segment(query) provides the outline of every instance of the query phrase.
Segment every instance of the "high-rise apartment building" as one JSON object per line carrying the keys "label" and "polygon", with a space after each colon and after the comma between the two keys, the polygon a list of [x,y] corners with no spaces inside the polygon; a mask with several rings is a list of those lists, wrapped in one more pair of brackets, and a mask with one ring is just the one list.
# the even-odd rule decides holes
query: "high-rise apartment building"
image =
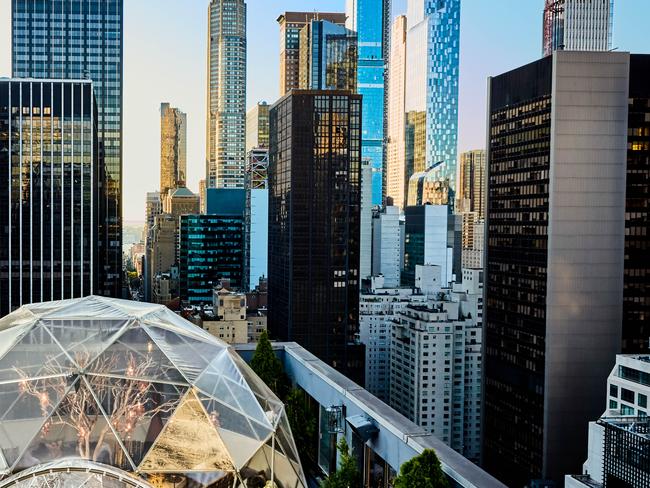
{"label": "high-rise apartment building", "polygon": [[403,287],[387,286],[383,276],[372,276],[370,288],[361,291],[359,308],[360,340],[365,346],[365,388],[386,403],[390,402],[390,383],[391,365],[390,358],[391,334],[393,323],[399,320],[399,314],[407,305],[426,302],[427,297],[413,288]]}
{"label": "high-rise apartment building", "polygon": [[415,295],[416,299],[402,307],[390,323],[390,405],[408,418],[430,431],[438,438],[473,461],[479,461],[480,447],[481,387],[482,367],[482,270],[465,271],[462,284],[440,286],[441,270],[439,266],[418,266],[416,272],[423,276],[432,270],[437,273],[436,286],[425,286],[420,291],[426,298]]}
{"label": "high-rise apartment building", "polygon": [[52,0],[12,0],[12,74],[16,78],[33,77],[55,79],[92,79],[95,94],[98,140],[106,169],[100,174],[98,234],[98,283],[94,293],[116,297],[121,296],[122,265],[122,160],[123,12],[123,0],[73,0],[64,2]]}
{"label": "high-rise apartment building", "polygon": [[291,90],[299,88],[299,48],[300,30],[312,20],[325,20],[340,25],[345,25],[346,19],[346,15],[342,13],[302,12],[286,12],[279,16],[277,20],[280,28],[280,96],[283,96]]}
{"label": "high-rise apartment building", "polygon": [[343,26],[324,20],[312,20],[300,30],[299,45],[299,88],[313,90],[348,90],[352,92],[357,92],[357,34]]}
{"label": "high-rise apartment building", "polygon": [[268,277],[268,165],[269,161],[268,154],[268,149],[253,149],[248,153],[246,173],[246,196],[245,219],[246,230],[245,261],[247,263],[248,277],[247,284],[253,288],[259,282],[261,277]]}
{"label": "high-rise apartment building", "polygon": [[546,0],[543,15],[543,56],[547,56],[556,50],[597,51],[606,51],[612,48],[612,34],[614,7],[614,0]]}
{"label": "high-rise apartment building", "polygon": [[406,136],[405,97],[406,75],[406,44],[407,20],[404,15],[400,15],[393,22],[391,29],[391,36],[387,80],[386,166],[384,175],[386,196],[392,199],[392,204],[403,209],[406,204],[407,185],[409,176],[406,165]]}
{"label": "high-rise apartment building", "polygon": [[98,179],[103,170],[98,154],[96,108],[92,81],[82,80],[0,79],[0,228],[4,229],[0,250],[0,317],[27,303],[72,298],[97,293],[97,271]]}
{"label": "high-rise apartment building", "polygon": [[456,194],[458,204],[456,210],[459,212],[471,212],[476,213],[478,219],[484,219],[485,209],[485,189],[486,185],[485,168],[485,150],[472,150],[461,153],[460,158],[460,162],[458,188]]}
{"label": "high-rise apartment building", "polygon": [[243,188],[244,182],[246,130],[246,6],[245,0],[211,0],[208,9],[207,111],[206,130],[206,188]]}
{"label": "high-rise apartment building", "polygon": [[388,46],[390,31],[390,0],[346,0],[346,27],[357,33],[358,40],[357,79],[357,93],[362,94],[362,160],[369,160],[372,170],[372,205],[382,205],[384,194],[383,186],[384,154],[385,100],[385,64],[388,59]]}
{"label": "high-rise apartment building", "polygon": [[186,182],[187,156],[187,125],[186,114],[181,111],[177,108],[170,107],[169,103],[161,103],[160,111],[161,113],[161,123],[160,178],[160,194],[164,197],[169,190],[185,186]]}
{"label": "high-rise apartment building", "polygon": [[383,287],[389,288],[398,287],[400,284],[401,263],[403,254],[402,241],[402,234],[404,231],[404,225],[400,218],[400,209],[396,206],[386,206],[381,211],[377,211],[373,214],[372,223],[372,275],[375,276],[383,275]]}
{"label": "high-rise apartment building", "polygon": [[[407,10],[405,106],[406,120],[406,179],[410,178],[412,174],[427,170],[435,165],[439,165],[436,177],[455,191],[456,183],[458,120],[459,45],[460,39],[460,0],[409,0]],[[455,202],[451,199],[447,202],[452,208]]]}
{"label": "high-rise apartment building", "polygon": [[358,343],[359,269],[361,96],[344,91],[310,91],[294,90],[273,105],[270,114],[269,193],[269,237],[268,324],[271,335],[277,339],[295,341],[352,379],[363,384],[364,347]]}
{"label": "high-rise apartment building", "polygon": [[623,345],[644,344],[649,334],[639,320],[647,301],[647,289],[636,275],[649,266],[634,249],[647,245],[647,235],[630,230],[647,228],[648,216],[638,205],[647,205],[648,157],[650,129],[647,103],[650,56],[638,56],[627,53],[555,51],[553,55],[491,79],[489,90],[489,127],[486,256],[485,396],[484,400],[483,465],[509,485],[522,485],[535,478],[561,482],[563,474],[577,472],[586,456],[586,422],[599,416],[604,399],[602,385],[614,356]]}
{"label": "high-rise apartment building", "polygon": [[258,103],[246,113],[246,155],[253,149],[260,148],[268,148],[269,140],[269,111],[270,105],[263,101]]}

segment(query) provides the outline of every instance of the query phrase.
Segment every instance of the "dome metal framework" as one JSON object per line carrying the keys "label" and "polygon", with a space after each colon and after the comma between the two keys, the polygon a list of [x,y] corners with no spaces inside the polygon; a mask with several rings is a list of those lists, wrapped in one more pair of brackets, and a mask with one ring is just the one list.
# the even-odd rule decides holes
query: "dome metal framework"
{"label": "dome metal framework", "polygon": [[[306,483],[282,403],[231,347],[162,306],[92,296],[85,298],[27,305],[0,320],[0,472],[5,476],[69,458],[108,465],[133,474],[154,488],[262,486],[270,479],[280,488],[306,487]],[[10,484],[13,477],[0,482],[0,486],[72,486],[63,484]]]}

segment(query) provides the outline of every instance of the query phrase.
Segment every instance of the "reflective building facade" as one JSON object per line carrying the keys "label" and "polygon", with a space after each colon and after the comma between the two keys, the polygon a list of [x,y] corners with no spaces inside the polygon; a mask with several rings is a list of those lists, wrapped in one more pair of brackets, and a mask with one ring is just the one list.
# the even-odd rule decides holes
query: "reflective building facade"
{"label": "reflective building facade", "polygon": [[254,105],[246,114],[246,153],[255,148],[268,148],[269,138],[269,105],[263,101]]}
{"label": "reflective building facade", "polygon": [[346,21],[346,17],[344,13],[335,13],[315,12],[286,12],[277,18],[280,29],[280,94],[281,96],[287,93],[292,89],[299,88],[299,44],[300,30],[312,20],[325,20],[340,25],[344,25]]}
{"label": "reflective building facade", "polygon": [[244,276],[244,222],[243,213],[229,215],[225,214],[219,215],[212,214],[202,215],[184,215],[180,217],[179,284],[181,300],[193,305],[212,303],[213,289],[221,279],[230,279],[231,287],[240,289]]}
{"label": "reflective building facade", "polygon": [[100,177],[100,214],[98,235],[100,274],[96,293],[109,296],[121,296],[122,250],[122,150],[123,0],[72,0],[68,1],[42,0],[12,0],[12,71],[14,77],[34,77],[56,79],[73,79],[88,78],[93,80],[96,102],[99,144],[106,166]]}
{"label": "reflective building facade", "polygon": [[650,57],[620,52],[556,51],[552,55],[489,80],[489,125],[486,253],[485,384],[483,439],[483,466],[509,485],[523,485],[533,479],[551,480],[560,485],[565,473],[579,472],[586,457],[587,436],[586,423],[600,416],[605,399],[602,386],[615,353],[632,345],[647,344],[648,332],[641,320],[648,300],[647,288],[641,282],[648,263],[640,258],[647,248],[647,210],[648,143],[647,101]]}
{"label": "reflective building facade", "polygon": [[406,142],[405,95],[406,73],[406,45],[407,19],[403,14],[395,18],[391,28],[391,37],[387,79],[386,142],[386,163],[384,177],[386,197],[390,197],[395,206],[402,208],[406,205],[408,177],[405,161]]}
{"label": "reflective building facade", "polygon": [[361,385],[364,380],[364,348],[355,340],[358,333],[360,208],[361,176],[360,154],[361,144],[361,96],[342,91],[310,91],[294,90],[272,106],[270,116],[269,186],[268,327],[273,338],[296,342]]}
{"label": "reflective building facade", "polygon": [[345,25],[358,35],[357,92],[363,96],[362,145],[362,160],[368,160],[372,169],[372,205],[382,205],[384,193],[383,188],[384,155],[385,97],[385,66],[388,55],[388,44],[390,32],[390,0],[348,0],[346,7],[347,20]]}
{"label": "reflective building facade", "polygon": [[349,90],[355,93],[357,86],[357,37],[356,33],[340,25],[324,20],[313,20],[300,29],[299,48],[299,85],[300,89],[321,90]]}
{"label": "reflective building facade", "polygon": [[[442,161],[441,179],[448,180],[451,188],[455,190],[458,125],[458,94],[460,26],[460,0],[409,0],[407,9],[406,72],[405,106],[406,118],[406,150],[407,180],[414,173],[423,171]],[[450,200],[449,205],[453,206],[454,202]]]}
{"label": "reflective building facade", "polygon": [[246,113],[246,5],[244,0],[211,0],[208,10],[207,95],[206,148],[206,188],[244,188]]}
{"label": "reflective building facade", "polygon": [[181,111],[177,108],[170,107],[169,103],[162,103],[160,108],[161,114],[160,186],[160,194],[164,197],[169,190],[185,186],[186,180],[187,156],[187,123],[186,114]]}
{"label": "reflective building facade", "polygon": [[47,81],[35,79],[0,80],[0,228],[4,230],[0,250],[0,317],[27,303],[79,297],[94,293],[97,286],[97,265],[98,179],[102,169],[98,155],[96,112],[92,82],[85,80]]}

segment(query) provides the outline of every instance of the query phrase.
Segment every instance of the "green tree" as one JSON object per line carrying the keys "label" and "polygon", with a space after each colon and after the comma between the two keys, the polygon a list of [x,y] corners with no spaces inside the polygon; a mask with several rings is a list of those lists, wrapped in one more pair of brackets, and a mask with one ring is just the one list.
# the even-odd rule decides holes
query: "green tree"
{"label": "green tree", "polygon": [[356,459],[351,453],[345,437],[342,437],[337,445],[340,456],[340,463],[337,471],[333,473],[321,483],[321,488],[356,488],[361,486],[361,475],[358,469]]}
{"label": "green tree", "polygon": [[430,449],[426,449],[421,454],[402,464],[399,474],[394,483],[394,488],[449,488],[448,480],[443,472],[438,458],[434,450]]}
{"label": "green tree", "polygon": [[288,381],[281,362],[274,352],[266,330],[261,335],[252,359],[250,365],[253,370],[279,398],[283,399],[288,389]]}

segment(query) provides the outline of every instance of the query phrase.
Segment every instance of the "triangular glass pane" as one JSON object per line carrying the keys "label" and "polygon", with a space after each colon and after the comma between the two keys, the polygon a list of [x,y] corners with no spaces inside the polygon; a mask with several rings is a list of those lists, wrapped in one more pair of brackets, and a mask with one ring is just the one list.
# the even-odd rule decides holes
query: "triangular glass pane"
{"label": "triangular glass pane", "polygon": [[276,441],[279,441],[283,447],[285,452],[293,463],[300,465],[298,451],[293,438],[287,416],[284,411],[281,416],[280,422],[276,431]]}
{"label": "triangular glass pane", "polygon": [[67,457],[78,457],[114,466],[123,469],[131,470],[132,466],[118,442],[94,398],[84,381],[80,378],[75,383],[41,428],[15,466],[13,470],[22,469]]}
{"label": "triangular glass pane", "polygon": [[135,465],[139,465],[144,457],[155,441],[187,392],[188,387],[170,384],[153,383],[148,381],[132,380],[102,376],[89,376],[87,379],[92,390],[99,401],[112,427],[122,442]]}
{"label": "triangular glass pane", "polygon": [[187,381],[155,343],[142,327],[134,326],[129,328],[95,359],[87,368],[88,374],[120,376],[131,379],[138,379],[154,381],[166,381],[187,384]]}
{"label": "triangular glass pane", "polygon": [[232,409],[214,398],[206,395],[200,392],[200,398],[210,418],[217,427],[229,430],[238,434],[261,441],[267,438],[272,431],[267,425],[263,425],[250,418],[240,411]]}
{"label": "triangular glass pane", "polygon": [[272,426],[258,400],[250,389],[237,369],[232,362],[228,353],[224,351],[219,357],[225,359],[213,361],[195,383],[198,388],[217,399],[222,403],[237,411],[241,411],[253,419],[272,430]]}
{"label": "triangular glass pane", "polygon": [[35,326],[19,339],[13,347],[0,360],[0,381],[11,381],[42,376],[50,376],[71,373],[75,370],[70,366],[69,361],[62,349],[57,345],[48,331],[37,322]]}
{"label": "triangular glass pane", "polygon": [[6,463],[10,466],[16,461],[25,448],[37,433],[68,390],[73,382],[63,375],[59,377],[0,384],[0,443]]}
{"label": "triangular glass pane", "polygon": [[18,340],[20,336],[27,332],[33,325],[31,324],[27,324],[14,327],[4,330],[0,331],[0,359],[11,349]]}
{"label": "triangular glass pane", "polygon": [[200,402],[191,389],[167,423],[140,465],[138,470],[142,472],[166,472],[201,471],[234,471],[234,465],[224,444],[215,426],[208,417]]}
{"label": "triangular glass pane", "polygon": [[265,412],[268,419],[277,423],[280,413],[284,408],[283,404],[268,386],[254,372],[250,367],[239,355],[235,350],[228,350],[229,357],[237,368],[245,382],[255,395],[261,407]]}
{"label": "triangular glass pane", "polygon": [[251,458],[259,450],[263,443],[262,441],[249,437],[224,429],[218,429],[225,444],[236,467],[239,469],[246,465]]}
{"label": "triangular glass pane", "polygon": [[41,317],[46,318],[71,318],[80,319],[89,318],[120,319],[127,320],[130,316],[127,311],[123,310],[112,300],[107,300],[98,296],[88,296],[83,298],[63,301],[61,306],[54,310],[51,310],[41,313]]}
{"label": "triangular glass pane", "polygon": [[271,472],[271,464],[274,464],[274,480],[277,485],[286,488],[297,488],[305,486],[301,480],[301,476],[296,471],[285,455],[281,451],[276,443],[275,455],[272,454],[271,442],[268,442],[255,454],[247,465],[241,472],[245,476],[250,472],[263,472],[267,480],[270,480]]}
{"label": "triangular glass pane", "polygon": [[116,334],[128,324],[129,319],[107,319],[97,318],[95,319],[55,319],[41,319],[41,323],[55,338],[78,367],[83,368],[102,351],[112,343]]}
{"label": "triangular glass pane", "polygon": [[175,366],[186,376],[189,381],[194,382],[206,368],[208,364],[222,352],[225,348],[211,342],[203,341],[149,324],[142,326]]}

